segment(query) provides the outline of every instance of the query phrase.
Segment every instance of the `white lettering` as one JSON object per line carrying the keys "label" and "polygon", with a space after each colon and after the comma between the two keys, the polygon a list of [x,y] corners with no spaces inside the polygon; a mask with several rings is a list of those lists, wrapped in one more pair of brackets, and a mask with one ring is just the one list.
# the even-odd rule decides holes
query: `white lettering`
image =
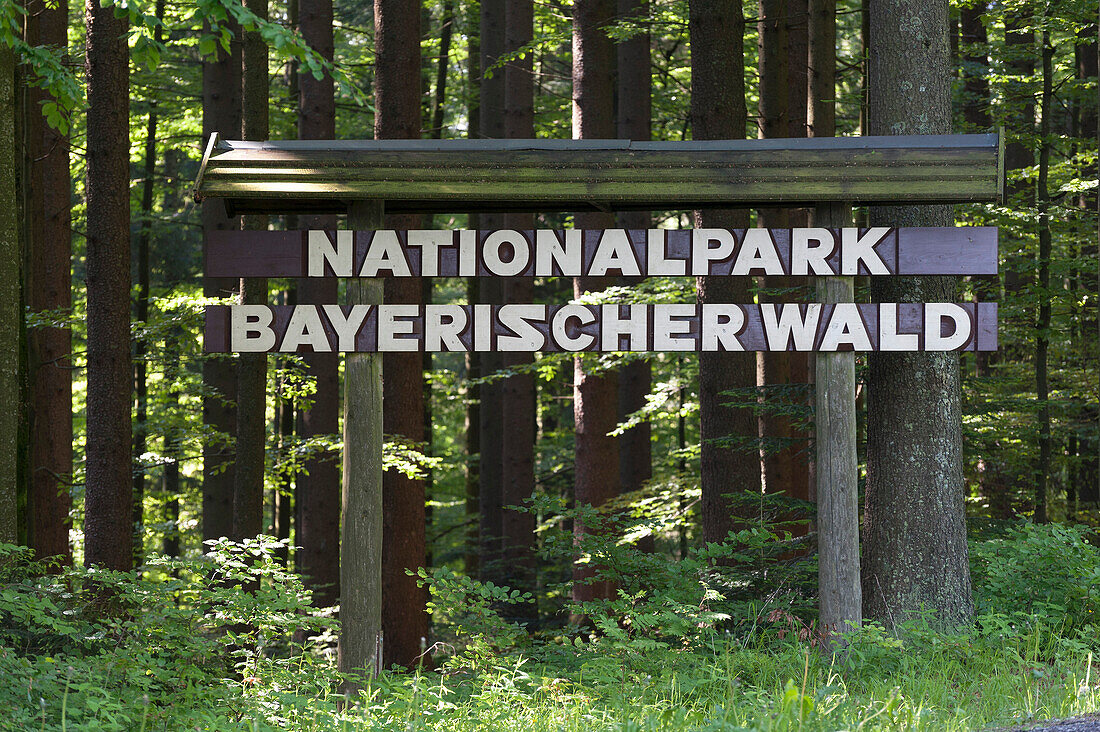
{"label": "white lettering", "polygon": [[887,227],[874,227],[867,230],[863,236],[859,236],[859,228],[842,228],[841,233],[841,275],[858,275],[861,261],[865,266],[870,275],[890,275],[889,270],[874,248],[891,230]]}
{"label": "white lettering", "polygon": [[270,326],[273,319],[273,312],[267,305],[231,305],[230,352],[266,352],[272,350],[276,341],[276,335]]}

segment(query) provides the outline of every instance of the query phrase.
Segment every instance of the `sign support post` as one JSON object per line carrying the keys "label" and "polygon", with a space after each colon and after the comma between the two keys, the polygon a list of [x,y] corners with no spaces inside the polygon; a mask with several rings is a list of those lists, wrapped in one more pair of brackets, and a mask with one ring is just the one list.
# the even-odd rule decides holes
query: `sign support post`
{"label": "sign support post", "polygon": [[[377,677],[382,668],[382,484],[383,416],[382,353],[346,353],[344,414],[343,427],[341,539],[340,543],[341,629],[338,645],[338,668],[341,673],[365,672]],[[362,200],[351,203],[348,209],[348,228],[352,230],[383,228],[383,201]],[[383,299],[383,279],[353,278],[346,281],[347,304],[352,305],[380,305]]]}
{"label": "sign support post", "polygon": [[[853,351],[815,353],[815,460],[819,577],[819,602],[821,630],[831,640],[839,640],[835,633],[860,627],[862,618],[859,539],[858,472],[856,441],[855,382],[855,359]],[[822,303],[850,303],[854,301],[854,277],[846,276],[816,277],[816,301]],[[849,206],[839,203],[818,204],[814,212],[814,225],[820,227],[842,227],[847,225]]]}

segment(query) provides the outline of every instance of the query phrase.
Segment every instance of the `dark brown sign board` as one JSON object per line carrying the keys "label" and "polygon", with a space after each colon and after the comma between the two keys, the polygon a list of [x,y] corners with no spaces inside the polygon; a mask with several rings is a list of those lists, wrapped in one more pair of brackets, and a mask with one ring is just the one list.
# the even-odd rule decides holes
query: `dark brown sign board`
{"label": "dark brown sign board", "polygon": [[207,306],[204,346],[208,352],[397,351],[508,351],[531,352],[632,351],[674,352],[721,351],[994,351],[997,347],[997,303],[768,304],[731,304],[477,305],[314,305],[280,306],[254,305]]}
{"label": "dark brown sign board", "polygon": [[893,228],[889,227],[832,229],[814,228],[774,229],[520,230],[216,231],[207,232],[205,275],[211,277],[575,276],[878,275],[981,275],[997,273],[997,228],[990,227]]}

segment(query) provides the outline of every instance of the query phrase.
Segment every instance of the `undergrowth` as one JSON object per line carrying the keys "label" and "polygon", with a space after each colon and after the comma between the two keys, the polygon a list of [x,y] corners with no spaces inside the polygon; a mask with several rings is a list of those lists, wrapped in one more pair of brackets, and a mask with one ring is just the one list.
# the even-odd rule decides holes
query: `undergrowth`
{"label": "undergrowth", "polygon": [[[590,622],[536,633],[500,617],[499,609],[531,598],[439,568],[420,576],[432,591],[441,635],[436,672],[384,672],[358,698],[341,697],[330,651],[336,625],[311,606],[298,578],[275,560],[276,543],[264,538],[238,544],[218,541],[200,561],[151,560],[142,577],[72,568],[50,575],[18,546],[0,548],[0,730],[524,730],[782,730],[895,729],[964,730],[1100,711],[1100,664],[1093,582],[1100,560],[1087,529],[1024,526],[1001,537],[971,543],[978,617],[973,627],[946,633],[926,614],[889,628],[870,622],[848,637],[847,649],[833,654],[824,645],[803,602],[773,592],[764,602],[729,598],[736,590],[717,560],[761,552],[767,537],[759,533],[736,537],[729,547],[709,547],[713,560],[670,564],[661,576],[631,581],[618,561],[640,562],[649,573],[661,571],[631,550],[600,539],[589,558],[621,581],[618,599],[567,608]],[[1026,576],[1049,563],[1048,574]]]}

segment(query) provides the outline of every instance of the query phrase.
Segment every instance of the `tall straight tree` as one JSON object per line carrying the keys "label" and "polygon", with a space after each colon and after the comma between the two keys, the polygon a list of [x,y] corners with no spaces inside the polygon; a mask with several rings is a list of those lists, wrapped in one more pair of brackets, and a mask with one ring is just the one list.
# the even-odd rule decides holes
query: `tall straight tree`
{"label": "tall straight tree", "polygon": [[[729,495],[760,490],[760,468],[758,456],[751,449],[716,446],[715,441],[730,438],[750,439],[757,434],[756,418],[749,407],[728,407],[722,393],[732,390],[750,390],[756,385],[756,367],[754,355],[744,353],[702,353],[699,362],[702,512],[703,540],[709,542],[722,541],[734,526],[734,505]],[[689,7],[692,77],[691,117],[694,139],[744,139],[746,128],[743,49],[744,19],[741,4],[730,0],[690,0]],[[701,303],[749,303],[750,280],[746,277],[700,277],[697,282],[698,298]],[[743,227],[748,225],[748,211],[696,211],[694,224],[701,227]]]}
{"label": "tall straight tree", "polygon": [[[203,137],[204,143],[214,132],[224,137],[238,134],[241,129],[242,60],[239,25],[231,22],[226,26],[233,35],[228,54],[220,45],[215,46],[215,59],[204,61],[202,71],[203,99]],[[220,440],[208,440],[203,444],[202,539],[218,538],[232,534],[234,469],[233,448]],[[203,422],[206,427],[232,438],[237,434],[236,411],[233,405],[237,391],[237,375],[235,365],[228,357],[207,358],[203,363]],[[239,228],[239,219],[228,219],[223,205],[217,201],[203,201],[201,214],[203,231]],[[230,278],[203,277],[204,295],[208,297],[226,297],[238,291],[240,281]]]}
{"label": "tall straight tree", "polygon": [[[296,535],[298,567],[318,606],[330,606],[339,599],[339,538],[340,482],[335,456],[326,454],[307,461],[297,479],[297,530]],[[299,434],[305,439],[338,432],[338,353],[308,353],[303,355],[308,374],[315,380],[316,390],[312,404],[300,413]],[[302,139],[333,139],[335,135],[335,104],[333,79],[327,72],[319,80],[307,71],[299,76],[298,136]],[[334,51],[332,0],[316,0],[299,8],[300,30],[306,42],[320,55],[331,62]],[[298,302],[307,303],[336,303],[338,294],[338,281],[334,278],[302,278],[297,281]],[[335,229],[335,217],[303,216],[298,222],[305,229]]]}
{"label": "tall straight tree", "polygon": [[[760,76],[759,103],[760,122],[759,131],[761,137],[802,137],[806,135],[807,93],[807,6],[805,0],[761,0],[758,43]],[[805,500],[809,498],[808,460],[797,439],[801,436],[785,407],[793,400],[790,387],[798,388],[808,382],[808,354],[796,352],[762,352],[757,354],[758,383],[770,408],[764,410],[760,418],[760,433],[765,442],[764,483],[768,492]],[[805,277],[766,277],[765,282],[768,291],[765,296],[774,300],[791,300],[804,293]],[[771,208],[758,211],[758,225],[773,227],[801,226],[806,224],[804,212],[797,209]],[[804,533],[807,527],[800,525],[794,528],[795,533]]]}
{"label": "tall straight tree", "polygon": [[[239,540],[258,536],[263,530],[263,508],[266,431],[266,395],[267,353],[241,353],[238,357],[237,422],[236,468],[234,476],[233,517],[233,537]],[[244,36],[242,54],[242,134],[244,139],[262,141],[268,138],[268,51],[266,43],[258,31],[249,31]],[[258,305],[267,304],[267,280],[263,278],[241,278],[240,283],[240,299],[242,304]],[[269,0],[245,0],[245,6],[259,18],[267,19]],[[267,217],[263,215],[248,215],[244,221],[246,229],[260,230],[267,229]]]}
{"label": "tall straight tree", "polygon": [[[642,31],[617,44],[617,98],[616,121],[619,138],[644,141],[651,140],[651,52],[648,28],[649,0],[618,0],[618,14],[621,19],[628,19],[640,24]],[[620,456],[619,467],[621,488],[624,493],[640,490],[652,476],[651,422],[645,419],[621,436],[619,443]],[[638,359],[623,366],[619,373],[619,421],[643,407],[651,387],[652,376],[649,359]],[[622,212],[617,217],[618,225],[629,229],[648,229],[652,222],[648,212]],[[645,550],[654,544],[651,536],[638,543]]]}
{"label": "tall straight tree", "polygon": [[[498,380],[480,385],[479,438],[479,530],[481,545],[479,565],[480,577],[484,580],[499,580],[501,568],[503,450],[502,400],[502,385]],[[506,0],[480,0],[480,62],[481,76],[478,112],[480,133],[483,138],[499,139],[505,136],[505,75],[497,65],[504,50],[506,15]],[[478,284],[479,296],[484,303],[499,304],[503,302],[502,281],[497,278],[485,277]],[[502,357],[501,353],[486,352],[479,354],[481,376],[487,376],[501,369]],[[487,230],[503,227],[503,217],[498,214],[483,214],[478,216],[479,226]]]}
{"label": "tall straight tree", "polygon": [[[382,627],[384,634],[383,656],[385,667],[396,663],[409,669],[424,661],[422,644],[428,635],[427,589],[417,587],[416,578],[405,573],[423,567],[426,553],[425,494],[423,480],[407,478],[396,471],[387,471],[383,478],[383,600]],[[412,139],[420,137],[420,8],[414,4],[397,0],[375,0],[376,94],[375,138],[380,139]],[[383,358],[384,432],[416,442],[423,442],[423,378],[420,353],[386,353]],[[411,278],[389,278],[384,285],[386,302],[398,304],[415,304],[421,301],[421,282]],[[418,217],[391,217],[388,222],[396,228],[416,228]]]}
{"label": "tall straight tree", "polygon": [[[136,252],[138,285],[135,306],[135,321],[139,328],[144,329],[149,319],[150,289],[150,247],[152,235],[152,213],[159,113],[156,99],[151,99],[147,116],[141,203],[141,219]],[[146,471],[141,461],[146,451],[149,430],[148,419],[148,394],[147,343],[143,337],[135,341],[134,356],[135,425],[133,431],[133,448],[134,466],[132,471],[133,489],[134,562],[138,567],[144,563],[144,503]],[[156,18],[164,18],[164,0],[158,0],[156,7]],[[162,28],[158,25],[154,31],[154,40],[159,43],[162,39]]]}
{"label": "tall straight tree", "polygon": [[23,378],[20,359],[12,355],[20,353],[21,323],[21,248],[17,196],[15,55],[10,46],[4,44],[0,51],[0,164],[5,172],[0,176],[0,299],[0,347],[4,348],[7,355],[0,369],[0,388],[7,399],[0,421],[0,541],[11,544],[19,543],[17,498],[19,474],[19,406],[20,384]]}
{"label": "tall straight tree", "polygon": [[[464,569],[470,577],[480,577],[480,484],[479,465],[480,461],[481,403],[480,386],[477,382],[481,375],[481,353],[470,351],[464,356],[468,383],[466,389],[464,430],[466,449],[465,492],[465,506],[467,525],[464,559]],[[466,95],[468,124],[467,135],[469,139],[478,139],[480,135],[480,86],[481,82],[480,11],[479,2],[469,4],[466,13],[467,63],[467,86]],[[471,277],[466,280],[467,303],[472,304],[480,301],[479,278]],[[477,213],[468,216],[469,228],[476,230],[481,226]]]}
{"label": "tall straight tree", "polygon": [[[966,538],[962,460],[959,361],[957,353],[877,353],[869,355],[867,470],[862,583],[865,616],[892,623],[925,610],[934,610],[938,622],[951,627],[968,622],[973,614]],[[915,0],[883,0],[870,5],[872,51],[870,55],[869,121],[871,134],[944,134],[951,131],[951,77],[946,0],[919,2]],[[872,280],[872,298],[878,302],[954,302],[957,282],[953,277],[891,277]],[[949,226],[953,224],[952,206],[872,207],[870,224],[880,226]]]}
{"label": "tall straight tree", "polygon": [[126,571],[132,567],[131,419],[130,406],[132,363],[130,348],[130,315],[129,106],[127,20],[116,17],[113,7],[104,7],[96,0],[86,0],[87,156],[87,414],[85,528],[85,564]]}
{"label": "tall straight tree", "polygon": [[[64,327],[43,327],[27,332],[32,384],[30,510],[29,535],[36,557],[59,556],[71,563],[72,556],[69,540],[71,498],[69,489],[73,464],[72,423],[71,329]],[[71,305],[71,189],[68,136],[43,123],[41,109],[49,94],[37,89],[29,91],[26,128],[31,181],[29,227],[30,236],[26,299],[31,312],[68,309]],[[31,5],[26,21],[27,43],[66,48],[68,3],[64,0],[51,7],[42,2]]]}
{"label": "tall straight tree", "polygon": [[[590,362],[579,356],[574,359],[575,504],[598,507],[619,494],[619,461],[617,440],[609,435],[617,423],[618,405],[618,377],[614,371],[595,372]],[[573,27],[573,89],[572,122],[573,137],[577,139],[607,139],[615,136],[613,71],[615,51],[606,29],[614,17],[616,7],[613,0],[587,0],[574,4]],[[615,590],[609,581],[593,581],[594,568],[589,565],[575,565],[572,599],[579,601],[611,597]],[[614,217],[611,213],[575,213],[574,224],[577,229],[600,229],[614,227]],[[574,279],[574,295],[580,297],[583,293],[604,290],[611,282],[608,278],[582,277]],[[574,535],[579,542],[591,529],[580,520],[574,522]]]}
{"label": "tall straight tree", "polygon": [[[503,381],[501,403],[502,445],[501,550],[507,562],[503,580],[508,586],[528,592],[535,591],[535,517],[531,512],[510,510],[505,507],[522,505],[532,497],[535,486],[535,379],[532,373],[518,373]],[[512,57],[504,68],[505,136],[509,138],[529,139],[534,137],[534,94],[532,54],[527,52],[522,58]],[[533,39],[533,0],[507,0],[505,11],[505,51],[512,55]],[[533,296],[533,279],[524,277],[504,280],[504,301],[511,303],[530,303]],[[502,353],[502,365],[506,368],[526,367],[534,361],[531,353]],[[510,214],[505,217],[505,228],[525,230],[535,227],[532,214]],[[532,621],[537,615],[535,603],[520,603],[510,611]]]}

